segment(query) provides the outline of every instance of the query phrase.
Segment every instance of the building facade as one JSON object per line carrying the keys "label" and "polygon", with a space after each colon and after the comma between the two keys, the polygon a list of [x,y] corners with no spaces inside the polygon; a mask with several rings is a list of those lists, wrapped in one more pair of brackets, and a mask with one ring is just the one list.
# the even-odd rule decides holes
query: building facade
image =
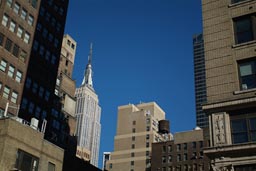
{"label": "building facade", "polygon": [[[22,124],[27,122],[19,118],[15,118],[18,120],[7,118],[1,118],[0,121],[0,167],[1,170],[9,171],[10,170],[22,170],[31,171],[29,170],[38,171],[62,171],[64,153],[63,149],[51,143],[44,139],[44,134],[32,128],[30,125]],[[33,141],[30,140],[33,139]]]}
{"label": "building facade", "polygon": [[196,111],[196,123],[200,128],[204,128],[208,126],[208,118],[205,113],[202,109],[202,104],[205,103],[206,103],[206,85],[205,70],[205,66],[204,47],[203,35],[199,34],[198,35],[194,35],[193,40],[194,63],[194,75],[195,91]]}
{"label": "building facade", "polygon": [[205,52],[206,74],[207,102],[203,107],[209,116],[210,142],[210,147],[205,150],[205,154],[211,159],[211,165],[212,169],[217,171],[222,170],[233,170],[237,171],[248,170],[255,170],[256,166],[256,157],[255,153],[256,149],[256,110],[255,106],[256,102],[256,94],[255,59],[256,39],[255,35],[256,31],[255,26],[256,0],[202,0],[204,39]]}
{"label": "building facade", "polygon": [[[118,115],[116,135],[114,141],[114,150],[111,154],[111,159],[107,161],[107,166],[106,170],[111,171],[141,171],[150,170],[151,143],[156,142],[162,141],[165,139],[170,139],[169,134],[160,134],[158,129],[159,121],[165,120],[165,112],[154,102],[150,103],[143,103],[136,105],[131,104],[118,107]],[[170,131],[167,128],[166,133]]]}
{"label": "building facade", "polygon": [[111,158],[111,153],[109,152],[104,152],[103,154],[103,158],[102,162],[103,160],[102,165],[102,169],[103,171],[107,170],[107,165],[106,167],[107,161],[109,161]]}
{"label": "building facade", "polygon": [[202,129],[197,128],[197,129],[190,131],[182,132],[174,134],[174,139],[170,141],[160,142],[152,144],[151,171],[209,171],[209,161],[207,157],[203,154],[203,148],[208,147],[208,140],[204,139],[204,134]]}
{"label": "building facade", "polygon": [[93,87],[92,74],[92,43],[90,47],[89,59],[82,84],[79,88],[76,89],[75,96],[77,100],[76,105],[76,109],[75,113],[77,121],[77,125],[76,134],[78,138],[78,147],[77,156],[85,160],[89,159],[90,163],[97,167],[98,165],[99,152],[100,140],[101,126],[100,122],[101,114],[101,108],[99,105],[99,101],[98,96],[95,91]]}
{"label": "building facade", "polygon": [[8,110],[8,115],[17,115],[19,111],[19,108],[22,96],[23,89],[30,58],[31,50],[36,29],[36,25],[38,18],[38,14],[40,6],[40,1],[33,1],[7,0],[0,2],[0,18],[1,22],[0,27],[0,115],[2,116],[6,107],[7,102],[11,103],[10,104]]}
{"label": "building facade", "polygon": [[76,50],[76,42],[70,35],[66,34],[63,38],[62,43],[61,54],[59,62],[58,74],[56,82],[55,93],[55,95],[59,96],[61,104],[61,111],[65,117],[68,123],[70,131],[69,132],[71,136],[75,135],[76,128],[75,109],[76,100],[75,99],[75,93],[76,85],[75,80],[72,79],[72,76],[74,65]]}

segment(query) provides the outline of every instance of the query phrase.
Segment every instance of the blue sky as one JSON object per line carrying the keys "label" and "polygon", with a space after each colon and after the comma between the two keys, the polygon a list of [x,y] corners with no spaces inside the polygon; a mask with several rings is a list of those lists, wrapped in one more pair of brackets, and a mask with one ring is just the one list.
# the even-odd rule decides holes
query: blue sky
{"label": "blue sky", "polygon": [[201,11],[201,7],[200,0],[86,0],[76,1],[70,0],[65,32],[71,35],[78,42],[73,76],[78,86],[81,84],[86,64],[89,51],[89,44],[93,41],[93,57],[92,61],[94,76],[93,74],[94,87],[99,97],[102,114],[101,122],[102,126],[100,154],[100,161],[99,165],[101,168],[101,160],[103,151],[113,151],[114,139],[116,131],[117,107],[123,105],[130,103],[136,104],[140,102],[148,102],[155,101],[166,113],[166,118],[170,120],[171,132],[178,132],[192,129],[196,126],[195,119],[195,110],[194,89],[192,35],[202,32]]}

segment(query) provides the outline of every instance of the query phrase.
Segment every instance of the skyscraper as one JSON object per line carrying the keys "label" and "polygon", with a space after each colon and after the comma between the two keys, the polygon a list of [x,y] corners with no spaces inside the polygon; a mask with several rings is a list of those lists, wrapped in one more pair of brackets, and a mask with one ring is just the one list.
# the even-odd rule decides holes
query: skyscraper
{"label": "skyscraper", "polygon": [[[118,107],[118,115],[116,135],[114,141],[114,150],[115,151],[111,152],[111,157],[109,161],[107,161],[107,170],[112,171],[142,171],[146,171],[150,170],[151,143],[155,142],[159,142],[170,138],[169,131],[169,122],[165,120],[165,113],[154,101],[149,103],[143,103],[136,105],[131,104]],[[165,129],[158,129],[163,128]]]}
{"label": "skyscraper", "polygon": [[209,116],[210,143],[210,147],[204,150],[204,153],[210,158],[212,170],[241,171],[246,170],[255,170],[256,166],[256,114],[256,62],[255,54],[256,44],[256,25],[255,21],[256,15],[256,0],[202,0],[203,19],[206,72],[207,98],[207,103],[202,106]]}
{"label": "skyscraper", "polygon": [[207,99],[206,98],[206,85],[205,66],[204,47],[203,35],[201,34],[197,34],[199,35],[194,35],[193,40],[194,60],[194,73],[195,91],[196,111],[196,122],[199,127],[203,128],[208,126],[208,118],[205,113],[202,109],[202,103],[205,103]]}
{"label": "skyscraper", "polygon": [[77,156],[82,158],[86,160],[90,160],[90,163],[96,166],[98,166],[99,149],[100,143],[101,124],[100,123],[101,111],[101,107],[99,106],[99,102],[98,97],[93,87],[92,72],[92,43],[90,46],[90,51],[86,68],[83,81],[80,87],[76,89],[75,95],[77,99],[76,106],[76,112],[75,110],[77,121],[77,125],[78,147],[78,151]]}

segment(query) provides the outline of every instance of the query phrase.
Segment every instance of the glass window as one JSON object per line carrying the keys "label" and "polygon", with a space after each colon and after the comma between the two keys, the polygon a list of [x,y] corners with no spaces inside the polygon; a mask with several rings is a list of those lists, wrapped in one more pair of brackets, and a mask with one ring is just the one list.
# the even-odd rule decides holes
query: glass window
{"label": "glass window", "polygon": [[134,153],[131,153],[131,157],[134,157]]}
{"label": "glass window", "polygon": [[26,20],[27,12],[25,9],[22,9],[21,14],[21,18],[24,20]]}
{"label": "glass window", "polygon": [[47,37],[48,31],[45,27],[43,30],[42,36],[45,38]]}
{"label": "glass window", "polygon": [[0,92],[2,88],[2,83],[0,81]]}
{"label": "glass window", "polygon": [[33,102],[30,102],[28,111],[29,111],[30,114],[32,114],[34,109],[34,105],[35,106]]}
{"label": "glass window", "polygon": [[26,82],[26,88],[28,88],[29,89],[31,85],[32,81],[31,78],[27,77]]}
{"label": "glass window", "polygon": [[13,11],[17,14],[19,13],[20,8],[20,4],[17,3],[17,1],[14,5]]}
{"label": "glass window", "polygon": [[56,64],[56,57],[53,53],[51,60],[51,62],[53,65]]}
{"label": "glass window", "polygon": [[177,157],[177,162],[181,161],[181,154],[178,154]]}
{"label": "glass window", "polygon": [[196,146],[196,142],[192,142],[192,148],[194,148],[195,150]]}
{"label": "glass window", "polygon": [[181,144],[177,144],[177,151],[180,151],[181,149]]}
{"label": "glass window", "polygon": [[12,54],[16,57],[18,57],[19,53],[19,47],[16,43],[15,45],[14,43],[13,52]]}
{"label": "glass window", "polygon": [[255,18],[252,16],[248,15],[246,16],[245,16],[234,19],[234,27],[236,42],[237,44],[246,42],[254,40],[253,32],[253,22],[252,18]]}
{"label": "glass window", "polygon": [[42,30],[42,26],[41,23],[37,23],[37,30],[40,31]]}
{"label": "glass window", "polygon": [[32,0],[31,3],[33,8],[37,8],[37,1],[39,0]]}
{"label": "glass window", "polygon": [[53,40],[53,35],[50,33],[49,32],[48,39],[51,43]]}
{"label": "glass window", "polygon": [[2,46],[4,41],[4,36],[1,32],[0,34],[0,46]]}
{"label": "glass window", "polygon": [[131,165],[134,165],[134,161],[131,161]]}
{"label": "glass window", "polygon": [[54,164],[50,162],[48,164],[48,171],[55,171],[55,164]]}
{"label": "glass window", "polygon": [[186,150],[187,150],[187,143],[184,143],[183,145],[183,149]]}
{"label": "glass window", "polygon": [[38,50],[39,44],[37,40],[35,40],[33,44],[33,50],[36,51]]}
{"label": "glass window", "polygon": [[132,136],[132,141],[135,141],[135,136]]}
{"label": "glass window", "polygon": [[37,93],[38,85],[38,84],[34,82],[33,84],[32,91],[33,93]]}
{"label": "glass window", "polygon": [[252,88],[256,88],[256,60],[254,59],[250,60],[252,61],[242,62],[241,62],[238,64],[239,66],[240,85],[242,90],[250,89]]}
{"label": "glass window", "polygon": [[15,80],[20,83],[22,78],[22,72],[18,70],[17,69]]}
{"label": "glass window", "polygon": [[54,28],[55,27],[56,21],[56,20],[53,16],[51,20],[51,24]]}
{"label": "glass window", "polygon": [[27,57],[27,52],[23,50],[22,50],[20,54],[20,61],[21,59],[24,63]]}
{"label": "glass window", "polygon": [[183,156],[183,160],[186,161],[187,161],[188,157],[187,159],[187,153],[184,153]]}
{"label": "glass window", "polygon": [[172,146],[170,145],[168,145],[168,152],[172,152]]}
{"label": "glass window", "polygon": [[246,0],[232,0],[232,3],[236,3],[241,2]]}
{"label": "glass window", "polygon": [[170,154],[168,157],[168,163],[171,163],[172,161],[172,156]]}
{"label": "glass window", "polygon": [[18,150],[17,155],[17,157],[15,167],[19,170],[34,171],[38,171],[39,161],[40,160],[36,157],[32,155],[21,150]]}
{"label": "glass window", "polygon": [[5,72],[7,64],[7,62],[3,60],[2,60],[0,64],[0,70],[4,72]]}
{"label": "glass window", "polygon": [[60,7],[59,10],[59,14],[62,15],[63,15],[64,10],[62,10],[64,9]]}
{"label": "glass window", "polygon": [[132,144],[132,149],[134,149],[135,148],[135,144]]}
{"label": "glass window", "polygon": [[24,42],[28,44],[30,40],[30,34],[26,32],[24,36]]}
{"label": "glass window", "polygon": [[5,14],[4,13],[2,21],[2,25],[6,27],[8,23],[9,17]]}
{"label": "glass window", "polygon": [[46,60],[49,61],[51,55],[49,50],[46,50],[45,57]]}
{"label": "glass window", "polygon": [[34,17],[31,15],[29,15],[28,20],[28,24],[32,26],[34,22]]}
{"label": "glass window", "polygon": [[6,3],[8,7],[11,7],[12,5],[12,0],[7,0]]}
{"label": "glass window", "polygon": [[136,131],[135,127],[134,129],[133,127],[132,132],[135,133]]}
{"label": "glass window", "polygon": [[166,146],[164,144],[162,147],[162,152],[165,153],[166,151]]}
{"label": "glass window", "polygon": [[59,41],[56,37],[54,41],[54,46],[57,48],[59,44]]}
{"label": "glass window", "polygon": [[44,55],[44,49],[45,49],[43,45],[40,46],[39,54],[42,56]]}
{"label": "glass window", "polygon": [[39,96],[42,97],[43,97],[44,89],[44,88],[40,86],[39,91]]}
{"label": "glass window", "polygon": [[146,142],[146,146],[148,149],[149,145],[149,142]]}
{"label": "glass window", "polygon": [[22,101],[21,107],[22,109],[26,109],[28,102],[29,101],[25,98],[23,98]]}
{"label": "glass window", "polygon": [[133,121],[133,125],[136,125],[136,121]]}
{"label": "glass window", "polygon": [[46,12],[46,13],[45,19],[48,23],[50,19],[50,13],[48,12]]}
{"label": "glass window", "polygon": [[11,102],[16,103],[17,102],[18,94],[17,92],[13,91],[11,97]]}
{"label": "glass window", "polygon": [[15,68],[11,65],[9,65],[8,74],[8,76],[12,78],[14,74]]}
{"label": "glass window", "polygon": [[166,167],[162,167],[162,171],[166,171]]}
{"label": "glass window", "polygon": [[9,29],[11,32],[15,32],[16,24],[13,20],[12,22],[11,20]]}
{"label": "glass window", "polygon": [[50,96],[50,92],[46,90],[45,93],[45,100],[48,101]]}
{"label": "glass window", "polygon": [[5,44],[5,49],[10,52],[12,48],[12,41],[11,40],[7,38]]}
{"label": "glass window", "polygon": [[236,119],[238,120],[233,120],[231,121],[232,131],[232,136],[233,142],[234,144],[239,143],[248,142],[247,125],[246,119]]}
{"label": "glass window", "polygon": [[5,85],[3,93],[3,97],[7,99],[9,98],[10,88],[6,86]]}
{"label": "glass window", "polygon": [[23,32],[23,28],[19,26],[17,31],[17,35],[20,39],[22,36]]}

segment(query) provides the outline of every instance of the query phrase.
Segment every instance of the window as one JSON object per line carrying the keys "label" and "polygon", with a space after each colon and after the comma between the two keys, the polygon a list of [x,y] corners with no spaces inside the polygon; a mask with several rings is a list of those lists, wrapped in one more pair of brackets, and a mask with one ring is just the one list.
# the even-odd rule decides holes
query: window
{"label": "window", "polygon": [[196,149],[196,142],[192,142],[192,148],[195,149]]}
{"label": "window", "polygon": [[28,24],[32,26],[34,22],[34,17],[31,15],[29,15],[28,20]]}
{"label": "window", "polygon": [[2,46],[4,41],[4,36],[1,32],[0,34],[0,46]]}
{"label": "window", "polygon": [[49,60],[51,55],[49,50],[46,50],[45,57],[46,60],[48,61]]}
{"label": "window", "polygon": [[11,65],[9,65],[8,74],[8,76],[12,78],[14,74],[15,68]]}
{"label": "window", "polygon": [[54,55],[52,55],[51,62],[53,64],[57,63],[56,62],[56,56]]}
{"label": "window", "polygon": [[29,89],[31,85],[32,81],[31,78],[27,77],[26,82],[26,86],[25,84],[26,88],[28,88]]}
{"label": "window", "polygon": [[131,157],[134,157],[134,153],[131,153]]}
{"label": "window", "polygon": [[234,166],[234,170],[237,171],[254,171],[256,168],[256,164],[252,164],[248,165],[242,165]]}
{"label": "window", "polygon": [[32,0],[31,3],[33,8],[37,8],[37,1],[39,0]]}
{"label": "window", "polygon": [[183,145],[183,149],[186,150],[187,150],[187,143],[184,143]]}
{"label": "window", "polygon": [[162,171],[166,171],[166,167],[164,167],[163,166]]}
{"label": "window", "polygon": [[256,35],[253,35],[256,33],[254,28],[256,24],[256,21],[255,14],[253,15],[248,15],[236,18],[233,20],[234,24],[234,30],[236,42],[236,44],[238,44],[254,40]]}
{"label": "window", "polygon": [[7,64],[7,62],[3,60],[2,60],[0,64],[0,70],[4,72],[5,72]]}
{"label": "window", "polygon": [[17,70],[15,79],[19,84],[21,82],[22,76],[22,72],[18,70]]}
{"label": "window", "polygon": [[15,45],[14,43],[13,52],[12,54],[16,57],[18,57],[19,51],[19,47],[16,43]]}
{"label": "window", "polygon": [[48,164],[48,171],[55,171],[55,164],[54,164],[50,162]]}
{"label": "window", "polygon": [[21,150],[18,150],[17,155],[17,157],[15,167],[19,170],[34,171],[38,171],[39,159],[36,157],[32,155]]}
{"label": "window", "polygon": [[3,97],[7,99],[9,98],[10,88],[6,86],[5,85],[3,93]]}
{"label": "window", "polygon": [[236,3],[241,2],[246,0],[232,0],[232,3]]}
{"label": "window", "polygon": [[25,98],[23,98],[22,101],[21,107],[22,109],[26,109],[28,102],[29,101]]}
{"label": "window", "polygon": [[11,40],[7,38],[5,45],[5,49],[10,52],[12,47],[12,41]]}
{"label": "window", "polygon": [[191,159],[196,159],[197,158],[197,154],[198,153],[194,152],[193,151]]}
{"label": "window", "polygon": [[40,86],[39,91],[39,96],[42,97],[43,97],[44,89],[44,88]]}
{"label": "window", "polygon": [[150,124],[150,118],[147,118],[146,121],[147,124]]}
{"label": "window", "polygon": [[135,148],[135,144],[132,144],[132,149],[134,149]]}
{"label": "window", "polygon": [[17,92],[13,91],[11,95],[11,102],[16,103],[17,102],[18,94]]}
{"label": "window", "polygon": [[33,84],[32,91],[33,93],[37,93],[38,85],[38,84],[34,82]]}
{"label": "window", "polygon": [[12,22],[11,20],[9,29],[11,32],[15,32],[16,24],[13,20]]}
{"label": "window", "polygon": [[40,46],[39,54],[42,56],[44,55],[44,49],[45,49],[43,45]]}
{"label": "window", "polygon": [[146,156],[149,156],[150,152],[149,154],[149,151],[146,151]]}
{"label": "window", "polygon": [[170,165],[168,168],[168,171],[172,171],[172,167]]}
{"label": "window", "polygon": [[131,165],[133,166],[134,165],[134,161],[131,161]]}
{"label": "window", "polygon": [[132,136],[132,141],[135,141],[135,136]]}
{"label": "window", "polygon": [[177,162],[181,161],[181,154],[178,154],[177,157]]}
{"label": "window", "polygon": [[172,156],[170,154],[168,157],[168,163],[171,163],[172,161]]}
{"label": "window", "polygon": [[54,42],[54,46],[57,48],[59,44],[59,40],[55,38]]}
{"label": "window", "polygon": [[30,39],[30,34],[26,32],[24,36],[24,42],[28,44]]}
{"label": "window", "polygon": [[199,144],[200,144],[200,148],[203,148],[203,141],[200,141]]}
{"label": "window", "polygon": [[20,4],[19,4],[16,2],[14,6],[13,10],[17,15],[19,12],[20,8]]}
{"label": "window", "polygon": [[231,120],[231,126],[232,140],[234,144],[242,143],[247,142],[256,141],[256,119],[255,117],[253,118],[247,118],[237,119]]}
{"label": "window", "polygon": [[162,156],[162,163],[166,163],[166,156]]}
{"label": "window", "polygon": [[149,145],[149,142],[146,142],[146,146],[148,149]]}
{"label": "window", "polygon": [[2,88],[2,83],[0,81],[0,92]]}
{"label": "window", "polygon": [[17,35],[20,39],[22,36],[23,32],[23,28],[19,26],[17,31]]}
{"label": "window", "polygon": [[26,20],[27,12],[25,9],[22,9],[21,14],[21,18],[24,20]]}
{"label": "window", "polygon": [[136,131],[135,127],[134,129],[133,127],[132,132],[135,133]]}
{"label": "window", "polygon": [[249,61],[241,62],[238,64],[239,66],[240,85],[241,89],[244,90],[254,88],[256,88],[256,59],[254,58]]}
{"label": "window", "polygon": [[[136,125],[136,121],[133,121],[133,125]],[[67,65],[68,59],[67,61],[66,59],[66,67]]]}
{"label": "window", "polygon": [[147,126],[146,129],[146,131],[150,131],[150,126]]}
{"label": "window", "polygon": [[168,145],[168,152],[172,152],[172,146],[170,145]]}
{"label": "window", "polygon": [[47,37],[48,31],[45,27],[43,30],[42,36],[45,38]]}
{"label": "window", "polygon": [[7,1],[6,3],[8,7],[11,7],[12,5],[12,0],[7,0]]}
{"label": "window", "polygon": [[187,153],[184,153],[183,156],[183,160],[186,161],[187,161],[188,158]]}
{"label": "window", "polygon": [[37,25],[37,30],[40,31],[42,30],[42,26],[41,23],[38,22]]}
{"label": "window", "polygon": [[27,52],[23,50],[22,50],[20,54],[20,61],[21,59],[24,63],[25,61],[27,56]]}
{"label": "window", "polygon": [[5,14],[4,13],[2,21],[2,25],[6,27],[8,23],[9,17]]}
{"label": "window", "polygon": [[34,109],[34,105],[35,106],[33,102],[30,102],[28,111],[29,111],[30,114],[32,114]]}
{"label": "window", "polygon": [[177,151],[180,151],[181,149],[181,144],[177,144]]}
{"label": "window", "polygon": [[164,146],[166,145],[162,146],[162,152],[165,153],[166,151],[166,146]]}
{"label": "window", "polygon": [[146,136],[147,141],[148,140],[150,139],[150,135],[148,133]]}

